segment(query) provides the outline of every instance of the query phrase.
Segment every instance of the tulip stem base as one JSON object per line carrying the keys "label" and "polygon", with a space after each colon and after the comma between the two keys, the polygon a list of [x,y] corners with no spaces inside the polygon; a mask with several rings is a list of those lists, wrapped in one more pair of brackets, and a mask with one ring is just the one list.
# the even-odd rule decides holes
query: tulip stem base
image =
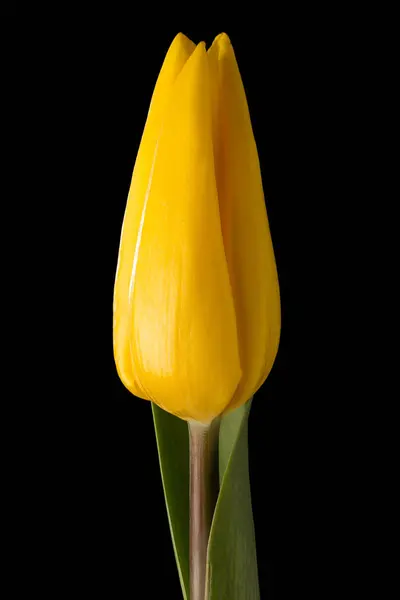
{"label": "tulip stem base", "polygon": [[189,421],[190,469],[190,600],[206,600],[206,576],[207,548],[212,518],[218,493],[218,445],[219,419],[215,419],[211,424],[207,425],[194,421]]}

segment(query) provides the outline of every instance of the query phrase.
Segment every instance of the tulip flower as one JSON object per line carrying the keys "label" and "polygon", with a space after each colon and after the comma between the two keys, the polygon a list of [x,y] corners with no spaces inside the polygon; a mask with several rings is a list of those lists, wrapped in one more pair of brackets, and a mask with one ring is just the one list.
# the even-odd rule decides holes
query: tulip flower
{"label": "tulip flower", "polygon": [[135,395],[152,401],[165,410],[181,418],[207,424],[220,415],[245,403],[263,383],[271,369],[277,352],[280,332],[280,304],[277,272],[264,199],[259,162],[244,89],[232,46],[227,34],[218,35],[207,52],[203,41],[196,46],[182,34],[177,35],[168,51],[155,87],[133,173],[122,230],[114,298],[114,352],[117,369],[122,382]]}
{"label": "tulip flower", "polygon": [[[204,41],[196,46],[181,33],[176,36],[166,56],[155,87],[133,174],[123,223],[114,295],[114,352],[117,369],[122,382],[134,395],[150,400],[169,413],[188,421],[190,438],[190,600],[207,599],[210,582],[206,582],[207,547],[215,499],[210,492],[217,437],[215,426],[219,417],[246,403],[267,377],[276,356],[280,333],[280,304],[277,272],[264,199],[259,162],[244,89],[232,46],[227,34],[218,35],[207,52]],[[246,471],[241,467],[242,480],[231,485],[248,499]],[[254,578],[254,571],[246,557],[243,572]],[[234,506],[226,491],[222,499],[228,508]],[[240,514],[252,514],[248,500]],[[241,562],[238,557],[228,561],[232,569]],[[217,566],[212,580],[218,581],[221,565]],[[254,543],[250,532],[246,548]],[[236,542],[232,542],[233,552],[239,551]]]}

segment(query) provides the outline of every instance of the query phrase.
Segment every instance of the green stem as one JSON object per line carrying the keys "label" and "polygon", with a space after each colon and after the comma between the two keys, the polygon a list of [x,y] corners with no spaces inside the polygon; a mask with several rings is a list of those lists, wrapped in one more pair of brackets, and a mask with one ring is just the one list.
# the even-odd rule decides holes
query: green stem
{"label": "green stem", "polygon": [[207,425],[194,421],[189,421],[190,459],[190,600],[208,600],[205,596],[206,584],[206,574],[207,546],[212,518],[218,493],[218,441],[219,419],[215,419],[211,424]]}

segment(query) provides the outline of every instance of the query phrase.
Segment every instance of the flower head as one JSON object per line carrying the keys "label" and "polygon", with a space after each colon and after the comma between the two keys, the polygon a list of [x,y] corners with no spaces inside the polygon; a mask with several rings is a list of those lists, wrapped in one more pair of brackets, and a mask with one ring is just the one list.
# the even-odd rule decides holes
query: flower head
{"label": "flower head", "polygon": [[277,272],[265,205],[259,163],[245,93],[231,43],[224,32],[216,38],[207,52],[203,41],[196,46],[181,33],[176,36],[167,54],[156,84],[135,165],[122,230],[114,297],[114,355],[121,380],[133,394],[153,401],[166,410],[182,418],[208,422],[223,412],[245,403],[266,379],[276,356],[280,332],[280,305]]}

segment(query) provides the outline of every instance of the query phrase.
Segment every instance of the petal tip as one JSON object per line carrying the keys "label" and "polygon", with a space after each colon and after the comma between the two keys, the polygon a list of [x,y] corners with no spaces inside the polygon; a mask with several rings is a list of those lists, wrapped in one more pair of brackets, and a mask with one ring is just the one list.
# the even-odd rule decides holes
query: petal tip
{"label": "petal tip", "polygon": [[191,42],[191,41],[186,35],[181,32],[178,32],[174,38],[172,42],[173,43],[182,43]]}
{"label": "petal tip", "polygon": [[231,41],[229,37],[225,32],[222,32],[216,36],[214,40],[212,45],[217,44],[220,48],[232,46],[231,45]]}
{"label": "petal tip", "polygon": [[210,54],[214,54],[220,59],[228,55],[234,54],[233,47],[230,39],[228,35],[224,32],[223,32],[216,36],[209,50]]}
{"label": "petal tip", "polygon": [[206,55],[206,46],[204,41],[202,41],[196,46],[189,59],[188,62],[192,67],[196,64],[201,63]]}
{"label": "petal tip", "polygon": [[224,43],[231,44],[230,38],[229,37],[227,33],[223,32],[221,32],[217,37],[216,39],[218,39],[220,43]]}
{"label": "petal tip", "polygon": [[181,32],[177,33],[172,42],[170,46],[170,48],[178,47],[182,47],[188,50],[188,51],[192,51],[195,45],[194,44],[186,35]]}

